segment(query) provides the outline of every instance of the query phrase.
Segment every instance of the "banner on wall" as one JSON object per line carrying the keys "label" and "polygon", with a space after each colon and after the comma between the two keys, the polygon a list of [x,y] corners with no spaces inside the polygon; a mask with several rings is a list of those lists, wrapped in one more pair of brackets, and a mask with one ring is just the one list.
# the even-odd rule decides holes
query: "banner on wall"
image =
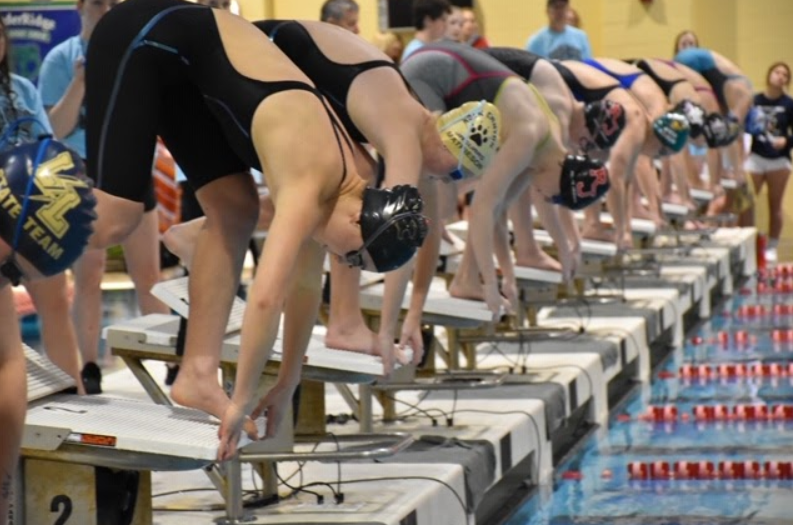
{"label": "banner on wall", "polygon": [[51,1],[39,3],[31,2],[13,4],[0,4],[0,11],[10,43],[9,55],[11,59],[12,71],[36,83],[43,58],[54,47],[68,38],[78,34],[81,26],[79,14],[74,1],[61,2]]}

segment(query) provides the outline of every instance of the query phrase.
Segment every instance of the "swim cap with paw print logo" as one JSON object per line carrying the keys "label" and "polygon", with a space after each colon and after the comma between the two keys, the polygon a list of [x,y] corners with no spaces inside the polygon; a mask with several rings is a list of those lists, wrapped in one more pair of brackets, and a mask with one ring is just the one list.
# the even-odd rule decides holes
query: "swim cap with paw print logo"
{"label": "swim cap with paw print logo", "polygon": [[437,127],[444,145],[458,160],[458,167],[449,174],[451,179],[458,180],[481,176],[498,150],[500,143],[500,112],[496,106],[483,100],[478,102],[468,102],[440,116],[437,122]]}
{"label": "swim cap with paw print logo", "polygon": [[[23,143],[0,152],[0,237],[11,246],[13,251],[23,257],[45,276],[55,275],[67,269],[83,252],[93,231],[96,201],[92,191],[92,183],[85,175],[85,167],[79,155],[61,143],[46,137],[34,142]],[[13,254],[4,267],[9,264],[13,265]]]}

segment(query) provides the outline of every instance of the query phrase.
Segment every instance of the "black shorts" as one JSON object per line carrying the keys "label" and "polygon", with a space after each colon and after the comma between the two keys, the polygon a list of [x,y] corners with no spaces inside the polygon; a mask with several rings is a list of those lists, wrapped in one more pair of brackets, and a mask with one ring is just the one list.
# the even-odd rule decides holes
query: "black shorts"
{"label": "black shorts", "polygon": [[[206,102],[208,82],[202,81],[202,76],[213,74],[211,53],[224,55],[212,12],[209,8],[175,0],[127,0],[104,16],[93,33],[86,60],[86,93],[88,172],[99,188],[113,195],[139,202],[149,201],[152,185],[151,169],[157,135],[161,136],[170,152],[196,188],[229,174],[245,171],[252,162],[258,162],[248,136],[251,127],[229,133]],[[145,25],[170,8],[177,8],[163,16],[145,32],[145,41],[155,43],[139,46]]]}

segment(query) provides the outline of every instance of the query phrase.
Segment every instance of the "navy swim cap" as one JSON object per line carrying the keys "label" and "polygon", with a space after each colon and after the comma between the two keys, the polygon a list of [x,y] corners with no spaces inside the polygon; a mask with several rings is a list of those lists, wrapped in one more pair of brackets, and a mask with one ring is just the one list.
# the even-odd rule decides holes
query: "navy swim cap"
{"label": "navy swim cap", "polygon": [[423,202],[416,187],[405,185],[401,185],[388,189],[367,188],[364,193],[360,224],[363,241],[362,247],[345,255],[344,260],[351,266],[379,272],[387,272],[398,268],[410,260],[423,242],[428,230],[426,218],[421,214]]}

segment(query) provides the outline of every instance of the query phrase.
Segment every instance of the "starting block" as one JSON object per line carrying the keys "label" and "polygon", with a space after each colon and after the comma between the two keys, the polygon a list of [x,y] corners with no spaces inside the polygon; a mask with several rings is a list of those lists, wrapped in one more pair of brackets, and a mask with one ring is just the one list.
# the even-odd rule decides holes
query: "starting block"
{"label": "starting block", "polygon": [[217,452],[217,424],[201,411],[100,396],[92,397],[63,394],[64,390],[74,387],[74,381],[45,357],[25,346],[29,404],[22,444],[21,461],[16,482],[12,524],[66,523],[71,522],[89,525],[152,525],[150,472],[154,470],[189,470],[202,469],[213,463]]}
{"label": "starting block", "polygon": [[[412,437],[402,434],[346,436],[349,450],[336,450],[331,453],[310,450],[295,451],[291,416],[286,415],[279,436],[244,447],[237,458],[227,463],[224,474],[215,469],[207,469],[208,475],[218,489],[225,494],[227,516],[223,522],[230,525],[245,522],[242,504],[241,463],[252,463],[264,483],[261,498],[271,498],[278,489],[273,465],[279,461],[338,461],[356,459],[376,458],[397,453],[412,443]],[[161,404],[170,405],[170,400],[144,366],[143,360],[177,361],[181,358],[174,353],[179,321],[177,316],[154,314],[105,328],[105,336],[112,352],[122,358],[152,399]],[[300,405],[312,411],[309,418],[301,416],[301,420],[311,420],[309,433],[313,435],[324,434],[324,382],[368,383],[383,373],[382,360],[374,356],[326,348],[319,337],[313,336],[304,360],[303,379],[314,379],[303,383]],[[236,328],[240,326],[246,303],[236,297],[220,357],[224,388],[233,389],[240,341]],[[189,299],[187,293],[187,277],[159,283],[151,292],[171,307],[185,315],[189,314]],[[272,382],[277,375],[282,356],[279,339],[264,372],[264,383]]]}
{"label": "starting block", "polygon": [[710,202],[714,197],[714,193],[708,190],[701,189],[695,188],[690,188],[689,193],[692,199],[693,199],[699,203],[705,204]]}

